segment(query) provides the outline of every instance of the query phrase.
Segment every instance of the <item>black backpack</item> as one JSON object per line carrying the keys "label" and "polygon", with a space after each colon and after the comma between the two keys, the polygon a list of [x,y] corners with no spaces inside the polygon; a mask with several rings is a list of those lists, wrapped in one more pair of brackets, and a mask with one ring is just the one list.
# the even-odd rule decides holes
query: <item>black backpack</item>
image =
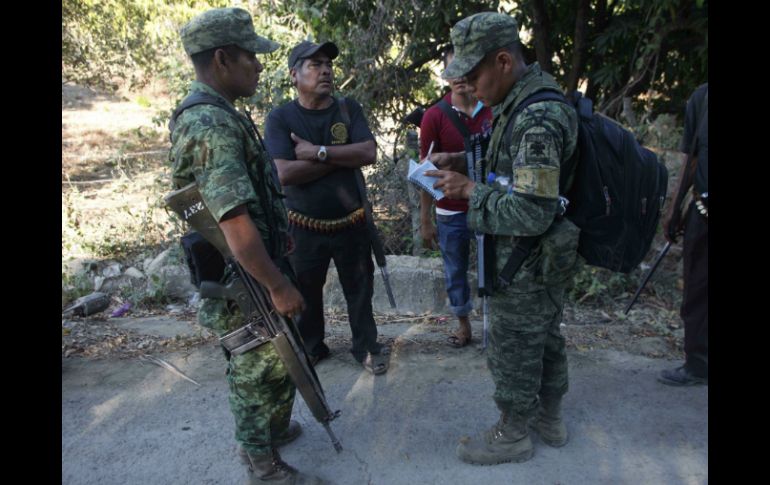
{"label": "black backpack", "polygon": [[[592,101],[578,92],[570,103],[561,92],[546,90],[533,93],[519,105],[509,118],[504,139],[509,141],[515,116],[532,103],[549,100],[562,102],[574,106],[578,115],[578,138],[575,153],[561,168],[560,191],[569,201],[565,216],[581,229],[578,251],[588,264],[627,274],[640,264],[651,247],[667,192],[668,171],[655,153],[641,146],[631,132],[604,115],[593,112]],[[509,284],[516,271],[539,237],[521,238],[522,251],[515,251],[500,275],[503,284]],[[568,192],[564,193],[567,180],[574,169],[574,178]]]}

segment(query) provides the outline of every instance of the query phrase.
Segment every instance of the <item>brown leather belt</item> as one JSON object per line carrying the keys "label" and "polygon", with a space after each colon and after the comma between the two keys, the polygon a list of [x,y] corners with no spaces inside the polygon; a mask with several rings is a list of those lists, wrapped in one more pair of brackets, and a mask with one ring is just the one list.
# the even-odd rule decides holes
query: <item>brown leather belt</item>
{"label": "brown leather belt", "polygon": [[336,219],[318,219],[307,216],[288,209],[288,217],[289,223],[306,230],[328,234],[335,233],[348,228],[359,225],[365,222],[366,218],[365,212],[363,208],[359,208],[344,217]]}

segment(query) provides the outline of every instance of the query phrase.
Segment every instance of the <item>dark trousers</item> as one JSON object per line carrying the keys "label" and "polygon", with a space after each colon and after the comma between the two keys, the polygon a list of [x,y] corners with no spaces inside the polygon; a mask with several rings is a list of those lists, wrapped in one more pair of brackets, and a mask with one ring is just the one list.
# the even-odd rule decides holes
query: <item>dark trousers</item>
{"label": "dark trousers", "polygon": [[299,330],[309,354],[318,355],[327,352],[328,348],[323,341],[325,334],[325,324],[323,310],[323,291],[330,260],[334,260],[347,305],[352,336],[352,344],[351,353],[359,362],[365,358],[367,352],[378,353],[381,347],[377,342],[378,333],[372,312],[373,279],[374,265],[372,261],[369,235],[365,224],[333,234],[325,234],[291,226],[290,230],[295,242],[295,250],[289,258],[297,278],[299,289],[305,300],[306,308],[297,321]]}
{"label": "dark trousers", "polygon": [[683,276],[684,284],[683,299],[680,314],[684,323],[684,349],[686,357],[686,366],[689,371],[698,376],[708,377],[708,226],[707,219],[701,215],[693,205],[690,209],[687,218],[683,239]]}

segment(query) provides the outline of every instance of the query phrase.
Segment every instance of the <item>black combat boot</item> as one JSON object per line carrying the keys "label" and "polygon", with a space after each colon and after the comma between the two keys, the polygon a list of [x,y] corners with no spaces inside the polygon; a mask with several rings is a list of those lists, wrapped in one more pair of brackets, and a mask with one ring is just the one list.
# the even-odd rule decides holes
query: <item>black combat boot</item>
{"label": "black combat boot", "polygon": [[561,416],[561,396],[556,397],[550,396],[541,396],[540,403],[537,413],[529,422],[530,427],[538,433],[543,442],[552,447],[560,447],[565,445],[568,440],[568,436],[567,431]]}
{"label": "black combat boot", "polygon": [[274,450],[270,453],[257,455],[247,452],[247,457],[249,461],[249,485],[267,484],[274,485],[328,485],[328,483],[315,476],[305,474],[300,472],[282,461],[277,451]]}
{"label": "black combat boot", "polygon": [[467,463],[483,465],[490,465],[509,462],[523,462],[529,460],[533,455],[533,446],[527,430],[527,424],[524,418],[503,411],[499,420],[492,428],[474,437],[465,437],[461,439],[456,451],[458,458]]}

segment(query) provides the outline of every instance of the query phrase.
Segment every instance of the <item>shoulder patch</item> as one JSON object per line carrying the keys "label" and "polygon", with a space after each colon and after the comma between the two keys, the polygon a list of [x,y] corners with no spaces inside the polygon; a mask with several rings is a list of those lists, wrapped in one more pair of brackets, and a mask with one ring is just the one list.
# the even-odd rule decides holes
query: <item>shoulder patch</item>
{"label": "shoulder patch", "polygon": [[524,151],[525,163],[542,163],[554,158],[555,156],[552,137],[549,133],[528,133],[524,135]]}

